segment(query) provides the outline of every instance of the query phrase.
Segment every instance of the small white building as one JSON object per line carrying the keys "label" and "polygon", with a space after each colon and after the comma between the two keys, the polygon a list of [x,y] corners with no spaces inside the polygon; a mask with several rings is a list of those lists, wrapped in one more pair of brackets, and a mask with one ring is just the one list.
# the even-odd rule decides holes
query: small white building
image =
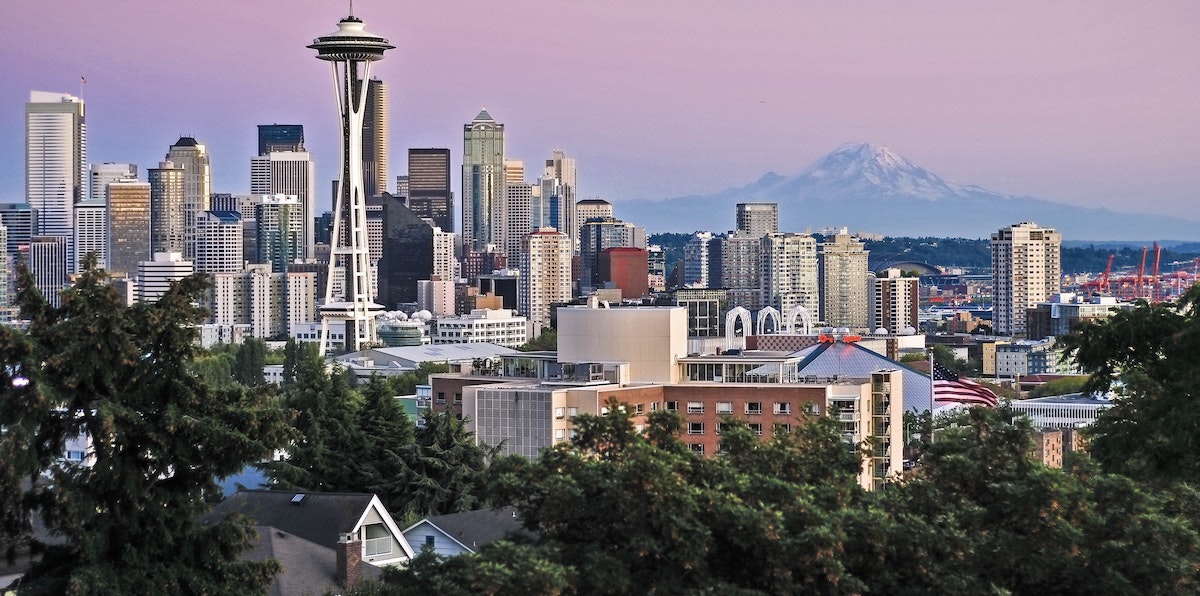
{"label": "small white building", "polygon": [[508,309],[475,309],[469,314],[458,317],[438,319],[433,337],[433,344],[488,343],[514,348],[527,342],[527,319]]}

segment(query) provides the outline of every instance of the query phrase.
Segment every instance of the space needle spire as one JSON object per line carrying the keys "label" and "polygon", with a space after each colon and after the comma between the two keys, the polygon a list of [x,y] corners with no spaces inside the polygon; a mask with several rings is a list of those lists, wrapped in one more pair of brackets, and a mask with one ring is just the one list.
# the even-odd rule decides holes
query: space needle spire
{"label": "space needle spire", "polygon": [[[308,48],[316,50],[318,59],[331,62],[335,96],[342,129],[341,172],[334,209],[331,252],[324,303],[320,308],[322,324],[320,352],[323,356],[330,347],[330,321],[343,321],[345,325],[345,349],[355,351],[378,344],[374,318],[384,307],[373,302],[370,287],[370,267],[362,151],[362,132],[372,62],[383,59],[385,50],[395,49],[385,38],[366,32],[362,20],[351,14],[340,21],[336,32],[317,38]],[[346,271],[344,295],[334,295],[334,274],[339,263]]]}

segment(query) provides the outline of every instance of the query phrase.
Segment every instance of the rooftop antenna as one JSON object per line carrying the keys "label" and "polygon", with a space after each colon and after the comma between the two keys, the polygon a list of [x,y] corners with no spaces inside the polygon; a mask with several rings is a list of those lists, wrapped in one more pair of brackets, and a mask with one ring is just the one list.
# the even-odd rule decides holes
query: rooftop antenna
{"label": "rooftop antenna", "polygon": [[349,15],[353,17],[353,0],[349,0]]}

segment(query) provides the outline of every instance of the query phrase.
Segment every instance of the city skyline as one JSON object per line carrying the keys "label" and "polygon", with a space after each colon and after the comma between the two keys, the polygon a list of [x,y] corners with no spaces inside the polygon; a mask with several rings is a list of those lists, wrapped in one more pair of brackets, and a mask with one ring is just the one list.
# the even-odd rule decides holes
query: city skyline
{"label": "city skyline", "polygon": [[[1188,217],[1200,179],[1188,151],[1200,142],[1200,123],[1189,111],[1200,99],[1200,45],[1189,30],[1200,7],[1180,1],[1133,7],[1114,3],[1020,3],[970,9],[951,3],[859,6],[852,10],[812,3],[765,3],[749,6],[670,2],[626,10],[609,5],[565,6],[547,12],[525,2],[512,5],[489,26],[466,17],[477,12],[475,4],[394,6],[375,0],[363,0],[354,10],[398,46],[403,59],[381,65],[376,74],[391,86],[391,180],[401,173],[408,147],[449,147],[455,167],[462,162],[457,129],[484,106],[508,128],[506,157],[536,163],[555,148],[564,150],[581,164],[579,198],[598,196],[613,201],[704,193],[750,182],[766,171],[793,174],[845,141],[866,140],[895,148],[953,181],[1072,204]],[[12,67],[0,86],[0,202],[23,201],[23,107],[32,89],[79,95],[88,103],[89,160],[135,163],[144,171],[161,161],[161,147],[190,135],[211,149],[214,192],[248,192],[246,160],[256,154],[257,124],[302,123],[322,182],[336,178],[338,129],[320,86],[328,76],[303,47],[347,9],[338,3],[268,1],[248,6],[218,0],[200,13],[158,3],[130,23],[130,11],[76,2],[71,10],[17,0],[0,26],[0,47]],[[487,55],[488,69],[469,70],[478,57]],[[198,51],[169,51],[186,45]]]}

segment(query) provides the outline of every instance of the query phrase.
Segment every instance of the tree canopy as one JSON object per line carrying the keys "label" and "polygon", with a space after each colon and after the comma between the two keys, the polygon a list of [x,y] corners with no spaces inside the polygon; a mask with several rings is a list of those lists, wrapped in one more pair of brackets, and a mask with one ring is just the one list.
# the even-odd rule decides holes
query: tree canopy
{"label": "tree canopy", "polygon": [[[253,528],[235,520],[202,527],[197,518],[220,492],[215,479],[232,474],[283,445],[289,435],[287,412],[271,404],[265,394],[233,385],[214,387],[193,371],[195,327],[204,314],[193,305],[206,283],[199,275],[177,282],[157,303],[127,306],[90,257],[72,288],[62,291],[60,307],[53,307],[39,294],[27,270],[21,272],[18,302],[30,323],[27,333],[0,326],[0,427],[0,511],[8,533],[28,532],[31,517],[38,514],[64,541],[47,549],[44,556],[22,579],[22,593],[201,593],[262,592],[279,568],[273,561],[240,562],[235,559],[253,537]],[[88,466],[63,461],[65,441],[82,436],[88,438],[94,463]]]}

